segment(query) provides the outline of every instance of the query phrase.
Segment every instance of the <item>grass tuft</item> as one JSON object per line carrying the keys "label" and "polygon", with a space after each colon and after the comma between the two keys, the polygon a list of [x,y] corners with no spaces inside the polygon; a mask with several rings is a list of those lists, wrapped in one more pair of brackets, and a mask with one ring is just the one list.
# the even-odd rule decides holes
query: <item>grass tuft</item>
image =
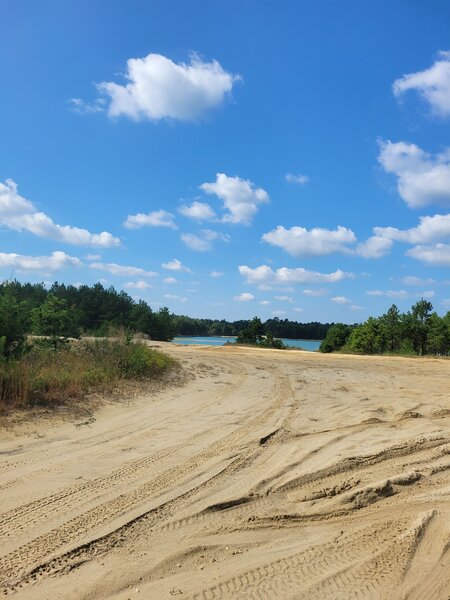
{"label": "grass tuft", "polygon": [[29,353],[18,360],[5,360],[0,362],[0,408],[1,412],[35,406],[47,406],[63,404],[71,400],[79,399],[89,393],[110,391],[123,380],[156,378],[177,365],[174,359],[139,342],[131,343],[124,339],[113,340],[103,339],[101,340],[76,342],[65,345],[56,350],[43,344],[36,344]]}

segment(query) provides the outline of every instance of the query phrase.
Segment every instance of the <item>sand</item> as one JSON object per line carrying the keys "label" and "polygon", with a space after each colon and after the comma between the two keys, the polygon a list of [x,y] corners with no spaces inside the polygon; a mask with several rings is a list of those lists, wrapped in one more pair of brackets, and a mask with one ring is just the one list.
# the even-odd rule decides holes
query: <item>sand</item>
{"label": "sand", "polygon": [[183,346],[169,349],[196,376],[181,386],[106,405],[97,411],[94,419],[31,423],[0,432],[0,575],[2,593],[25,599],[199,599],[388,599],[447,600],[450,596],[450,360],[336,356],[298,352]]}

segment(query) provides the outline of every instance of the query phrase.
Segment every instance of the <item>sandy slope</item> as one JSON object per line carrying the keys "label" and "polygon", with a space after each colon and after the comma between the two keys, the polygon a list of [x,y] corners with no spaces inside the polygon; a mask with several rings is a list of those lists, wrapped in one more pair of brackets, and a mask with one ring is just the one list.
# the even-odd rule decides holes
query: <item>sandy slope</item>
{"label": "sandy slope", "polygon": [[304,353],[185,346],[171,349],[197,377],[183,388],[167,390],[154,398],[141,398],[131,406],[109,406],[100,411],[94,423],[68,423],[19,435],[15,432],[0,432],[0,578],[3,594],[36,599],[170,599],[384,599],[447,600],[450,596],[450,361],[330,356]]}

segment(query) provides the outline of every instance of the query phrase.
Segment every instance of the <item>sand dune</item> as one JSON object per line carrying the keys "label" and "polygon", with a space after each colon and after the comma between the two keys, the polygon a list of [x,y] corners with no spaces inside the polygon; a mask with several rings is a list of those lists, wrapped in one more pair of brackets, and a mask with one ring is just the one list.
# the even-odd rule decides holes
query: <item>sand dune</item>
{"label": "sand dune", "polygon": [[450,360],[336,356],[297,352],[184,346],[168,349],[196,376],[185,385],[122,405],[117,403],[101,408],[93,420],[29,426],[0,432],[0,587],[5,595],[37,599],[125,599],[137,597],[156,599],[381,599],[448,600],[450,596]]}

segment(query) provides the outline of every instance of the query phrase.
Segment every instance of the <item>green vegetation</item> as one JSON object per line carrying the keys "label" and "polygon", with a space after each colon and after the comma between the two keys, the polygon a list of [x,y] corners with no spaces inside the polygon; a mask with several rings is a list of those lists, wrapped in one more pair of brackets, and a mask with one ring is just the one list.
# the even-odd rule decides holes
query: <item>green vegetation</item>
{"label": "green vegetation", "polygon": [[35,344],[20,358],[0,359],[0,411],[16,408],[25,408],[39,405],[54,406],[80,399],[90,392],[102,392],[111,390],[124,380],[129,379],[156,377],[176,365],[174,359],[140,343],[132,343],[124,337],[120,339],[108,340],[81,341],[58,346],[56,350],[49,344]]}
{"label": "green vegetation", "polygon": [[[247,320],[240,320],[232,322],[224,320],[201,319],[193,318],[183,315],[174,315],[176,334],[186,336],[237,336],[243,330],[249,327],[251,321]],[[325,336],[330,326],[328,323],[324,324],[318,322],[302,323],[286,319],[272,318],[262,323],[263,330],[264,334],[271,332],[275,338],[307,339],[322,340]]]}
{"label": "green vegetation", "polygon": [[[99,324],[106,330],[116,326],[114,338],[89,341],[68,340],[80,337],[83,322],[88,319],[86,311],[74,302],[70,303],[59,292],[64,291],[70,294],[73,290],[69,288],[54,286],[49,293],[40,285],[31,286],[10,282],[0,285],[0,411],[39,405],[56,405],[80,398],[92,391],[100,392],[114,388],[121,380],[154,377],[173,367],[175,363],[173,359],[142,344],[132,342],[130,332],[119,331],[120,321],[114,319],[114,311]],[[135,327],[146,324],[145,319],[150,320],[152,327],[159,325],[158,333],[162,337],[172,337],[174,331],[167,322],[167,309],[155,314],[144,306],[129,299]],[[106,310],[107,300],[125,307],[128,299],[113,291],[99,288],[97,297],[101,302],[98,310]],[[27,333],[33,333],[36,337],[31,342],[27,342]],[[88,296],[93,288],[87,288]]]}
{"label": "green vegetation", "polygon": [[429,354],[446,356],[450,354],[450,310],[445,316],[441,317],[433,310],[433,306],[429,301],[422,299],[412,306],[411,310],[401,314],[395,304],[383,315],[378,318],[370,317],[364,324],[351,326],[340,323],[331,326],[320,347],[320,352],[328,352],[339,351],[363,354],[380,354],[391,353],[396,354],[425,355]]}
{"label": "green vegetation", "polygon": [[[7,310],[12,310],[10,327],[20,327],[23,334],[32,333],[49,336],[56,344],[61,334],[76,338],[81,334],[101,337],[109,335],[112,330],[123,328],[132,333],[139,332],[148,335],[152,340],[170,341],[175,335],[198,336],[211,336],[215,335],[236,336],[251,325],[249,320],[241,320],[230,322],[225,320],[201,319],[170,313],[166,306],[154,312],[144,300],[135,301],[125,292],[118,292],[112,287],[106,289],[99,283],[92,286],[84,285],[77,287],[56,282],[48,289],[41,283],[35,284],[13,281],[0,283],[0,314],[2,299],[6,297]],[[275,338],[308,339],[322,340],[331,325],[316,322],[302,323],[285,319],[274,318],[262,323],[263,336],[271,332]],[[5,322],[0,315],[0,335],[4,335],[3,326]],[[11,297],[16,304],[12,307]],[[16,347],[9,347],[8,352]]]}
{"label": "green vegetation", "polygon": [[249,323],[247,327],[240,331],[236,341],[237,344],[243,344],[254,345],[267,348],[285,349],[285,346],[281,340],[274,338],[272,332],[265,333],[264,327],[260,319],[255,316]]}

